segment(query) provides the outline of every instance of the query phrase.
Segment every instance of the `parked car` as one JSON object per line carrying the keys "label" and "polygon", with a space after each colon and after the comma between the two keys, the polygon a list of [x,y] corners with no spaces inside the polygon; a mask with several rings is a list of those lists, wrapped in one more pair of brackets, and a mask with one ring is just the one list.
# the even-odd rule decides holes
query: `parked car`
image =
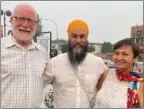
{"label": "parked car", "polygon": [[110,68],[115,68],[115,65],[114,64],[110,64],[109,67]]}
{"label": "parked car", "polygon": [[115,68],[114,62],[110,60],[104,60],[105,63],[107,67],[111,68]]}

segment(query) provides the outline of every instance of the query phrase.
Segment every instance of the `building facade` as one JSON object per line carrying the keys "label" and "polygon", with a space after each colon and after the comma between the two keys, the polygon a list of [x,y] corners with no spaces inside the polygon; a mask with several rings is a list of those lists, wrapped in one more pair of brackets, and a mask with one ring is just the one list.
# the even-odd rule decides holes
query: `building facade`
{"label": "building facade", "polygon": [[139,57],[139,61],[143,61],[144,59],[144,55],[143,57],[144,51],[144,26],[142,25],[137,26],[139,25],[131,27],[131,34],[130,39],[132,39],[135,43],[139,45],[141,50],[141,53]]}
{"label": "building facade", "polygon": [[140,46],[141,50],[141,54],[143,54],[143,48],[144,50],[143,46],[144,42],[144,37],[143,39],[144,35],[144,26],[143,25],[137,26],[139,25],[131,27],[131,34],[130,38],[137,44]]}
{"label": "building facade", "polygon": [[62,39],[60,40],[56,41],[58,40],[52,40],[52,46],[55,47],[58,45],[59,48],[61,46],[59,45],[68,44],[68,41]]}
{"label": "building facade", "polygon": [[94,53],[99,54],[101,54],[102,48],[102,44],[100,43],[89,43],[90,46],[94,46],[95,48],[95,49]]}

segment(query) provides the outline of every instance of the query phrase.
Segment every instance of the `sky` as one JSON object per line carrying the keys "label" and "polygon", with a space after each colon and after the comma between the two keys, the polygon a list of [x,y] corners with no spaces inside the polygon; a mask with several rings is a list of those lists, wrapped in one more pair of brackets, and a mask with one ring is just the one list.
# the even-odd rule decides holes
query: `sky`
{"label": "sky", "polygon": [[[120,40],[125,38],[129,38],[130,37],[131,27],[134,26],[139,25],[143,25],[143,1],[1,1],[1,9],[13,11],[14,7],[19,4],[24,3],[29,4],[34,7],[39,15],[42,18],[43,32],[50,31],[52,32],[52,40],[57,39],[58,35],[58,39],[62,39],[66,40],[68,39],[67,28],[69,24],[72,20],[79,19],[81,19],[88,23],[89,29],[89,33],[88,40],[89,42],[98,43],[102,43],[106,41],[108,42],[115,43]],[[7,26],[11,26],[10,25],[9,20],[9,17],[6,17],[6,22]],[[1,24],[3,24],[3,16],[1,16]],[[11,29],[9,28],[11,27],[7,27],[7,30]],[[48,19],[50,20],[45,20]],[[58,27],[58,32],[57,30]]]}

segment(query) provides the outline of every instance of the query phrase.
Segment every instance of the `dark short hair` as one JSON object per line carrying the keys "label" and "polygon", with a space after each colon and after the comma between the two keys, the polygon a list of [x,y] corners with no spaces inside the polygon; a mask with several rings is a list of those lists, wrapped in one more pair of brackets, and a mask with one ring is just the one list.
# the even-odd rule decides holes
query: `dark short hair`
{"label": "dark short hair", "polygon": [[121,40],[114,44],[113,48],[113,52],[114,51],[119,48],[123,46],[131,46],[133,51],[133,55],[135,59],[140,53],[140,49],[139,45],[138,45],[131,40],[129,39],[124,39],[122,40]]}

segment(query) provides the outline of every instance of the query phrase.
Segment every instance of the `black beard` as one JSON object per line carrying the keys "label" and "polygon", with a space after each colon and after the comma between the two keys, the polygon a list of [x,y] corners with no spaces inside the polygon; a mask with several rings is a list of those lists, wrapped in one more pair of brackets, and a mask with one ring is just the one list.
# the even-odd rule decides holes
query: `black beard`
{"label": "black beard", "polygon": [[[68,49],[68,56],[70,61],[72,65],[75,65],[80,63],[85,59],[88,49],[88,42],[85,42],[87,43],[83,46],[79,44],[77,44],[73,46],[72,46],[70,41],[69,40]],[[76,45],[80,45],[81,47],[81,49],[79,50],[77,49],[76,51],[75,47]]]}

